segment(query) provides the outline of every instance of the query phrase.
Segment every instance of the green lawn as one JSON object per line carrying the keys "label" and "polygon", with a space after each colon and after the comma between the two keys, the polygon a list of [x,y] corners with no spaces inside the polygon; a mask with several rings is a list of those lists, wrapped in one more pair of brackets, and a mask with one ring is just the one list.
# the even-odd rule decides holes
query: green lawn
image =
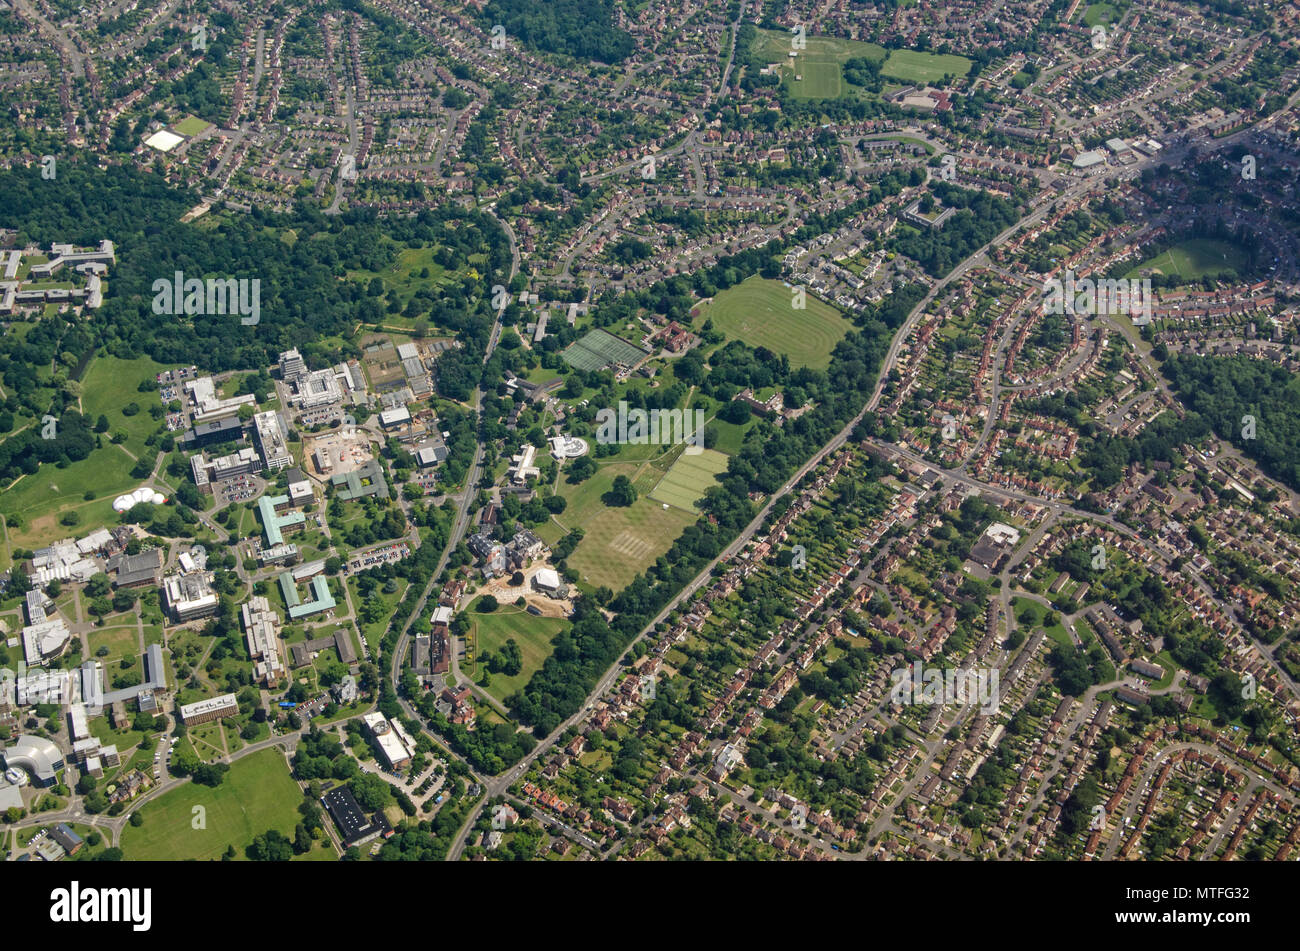
{"label": "green lawn", "polygon": [[[691,513],[673,507],[666,509],[648,497],[663,471],[648,464],[639,466],[623,463],[600,465],[596,474],[578,486],[569,485],[562,477],[558,491],[568,500],[568,507],[557,519],[568,530],[581,527],[586,534],[567,562],[582,584],[594,587],[605,585],[618,592],[668,550],[672,543],[695,518]],[[614,477],[619,474],[628,475],[638,492],[638,499],[629,507],[606,507],[600,497],[611,488]]]}
{"label": "green lawn", "polygon": [[179,134],[190,137],[200,134],[212,126],[205,120],[192,116],[189,116],[174,125],[174,131]]}
{"label": "green lawn", "polygon": [[1137,278],[1143,269],[1151,269],[1167,275],[1175,275],[1189,283],[1201,280],[1206,275],[1214,276],[1229,271],[1236,278],[1247,264],[1246,251],[1231,243],[1212,239],[1195,238],[1181,242],[1134,268],[1126,277]]}
{"label": "green lawn", "polygon": [[720,293],[716,297],[697,308],[699,315],[694,324],[697,330],[705,319],[711,319],[718,330],[730,338],[739,339],[754,347],[764,347],[778,354],[787,354],[793,366],[824,370],[829,366],[831,351],[853,326],[837,309],[808,294],[802,311],[793,308],[793,289],[782,281],[753,277]]}
{"label": "green lawn", "polygon": [[137,626],[132,624],[90,629],[89,636],[90,656],[98,658],[97,651],[100,647],[107,647],[109,652],[101,661],[108,667],[124,657],[136,657],[140,654]]}
{"label": "green lawn", "polygon": [[1095,3],[1088,6],[1083,15],[1083,25],[1090,27],[1097,25],[1104,25],[1116,22],[1119,17],[1119,12],[1116,7],[1108,3]]}
{"label": "green lawn", "polygon": [[[298,819],[297,807],[303,796],[292,779],[281,752],[269,748],[234,762],[221,785],[215,788],[187,783],[146,804],[139,812],[144,820],[140,827],[126,826],[121,839],[124,857],[129,860],[218,860],[228,845],[233,844],[239,859],[254,837],[274,828],[291,838]],[[206,809],[206,829],[193,829],[195,805]]]}
{"label": "green lawn", "polygon": [[[146,357],[128,360],[99,355],[92,360],[82,381],[81,412],[93,423],[101,414],[107,417],[110,427],[101,448],[93,451],[90,456],[61,469],[51,464],[43,465],[35,474],[22,477],[0,492],[0,514],[21,516],[24,525],[8,531],[10,546],[35,548],[56,537],[81,535],[98,526],[118,523],[111,504],[114,497],[141,484],[129,474],[135,463],[132,457],[146,452],[145,439],[163,424],[148,412],[159,400],[156,392],[139,392],[138,387],[143,380],[151,379],[166,367]],[[80,520],[73,526],[59,525],[58,520],[68,510],[75,511]],[[123,445],[110,444],[108,435],[120,431],[128,436]],[[139,411],[127,416],[122,410],[134,402]],[[87,491],[95,494],[95,500],[85,500]],[[8,564],[8,551],[2,561]]]}
{"label": "green lawn", "polygon": [[[863,58],[878,62],[884,61],[886,51],[877,44],[833,37],[805,36],[805,48],[795,51],[792,46],[793,34],[788,31],[760,30],[754,45],[754,54],[768,64],[781,64],[780,69],[788,84],[791,94],[796,98],[837,98],[850,88],[842,77],[842,64],[850,58]],[[798,55],[790,58],[792,50]]]}
{"label": "green lawn", "polygon": [[388,298],[399,300],[404,307],[417,292],[427,289],[435,292],[455,279],[455,274],[448,275],[445,269],[434,260],[436,247],[422,248],[400,248],[397,253],[397,260],[393,266],[381,272],[362,270],[348,271],[347,280],[359,282],[368,286],[375,277],[379,277],[383,283]]}
{"label": "green lawn", "polygon": [[[119,431],[127,432],[126,448],[138,456],[143,451],[145,438],[163,425],[163,421],[154,418],[149,412],[150,408],[159,404],[158,391],[141,392],[138,388],[143,381],[150,380],[167,367],[147,357],[125,360],[110,356],[97,356],[92,360],[82,382],[82,413],[93,422],[101,414],[107,417],[110,425],[109,434]],[[126,415],[123,411],[131,403],[140,410],[133,415]]]}
{"label": "green lawn", "polygon": [[[55,538],[83,535],[97,526],[119,523],[111,505],[115,496],[138,486],[140,482],[129,475],[135,463],[120,446],[107,444],[86,458],[61,469],[54,465],[44,465],[35,474],[22,477],[0,491],[0,514],[20,516],[23,525],[7,530],[10,546],[37,548]],[[61,516],[70,509],[80,517],[76,526],[66,528],[58,523]],[[84,499],[87,492],[95,492],[96,498],[90,501]]]}
{"label": "green lawn", "polygon": [[937,83],[947,75],[966,76],[972,61],[962,56],[910,50],[888,51],[874,43],[831,37],[807,36],[805,48],[797,51],[792,46],[793,34],[787,31],[760,30],[754,45],[754,55],[768,64],[777,64],[794,98],[837,98],[855,89],[843,79],[842,65],[849,59],[860,58],[882,63],[882,75],[909,83]]}
{"label": "green lawn", "polygon": [[[1012,610],[1016,617],[1019,629],[1028,635],[1038,628],[1043,628],[1048,638],[1066,648],[1073,648],[1073,641],[1065,627],[1059,620],[1060,615],[1057,611],[1058,622],[1049,627],[1043,627],[1043,621],[1046,615],[1051,609],[1037,602],[1027,598],[1015,597],[1012,602]],[[1021,613],[1027,610],[1028,616],[1021,621]]]}
{"label": "green lawn", "polygon": [[958,78],[967,75],[972,62],[966,57],[948,54],[938,54],[909,50],[895,50],[890,53],[881,70],[884,75],[902,80],[909,83],[937,83],[948,74]]}
{"label": "green lawn", "polygon": [[654,500],[697,514],[696,502],[700,500],[708,488],[717,485],[716,474],[726,471],[729,457],[715,450],[704,450],[699,455],[692,455],[683,451],[669,471],[657,484],[650,497]]}
{"label": "green lawn", "polygon": [[522,666],[518,675],[508,676],[501,673],[492,673],[490,682],[484,689],[504,705],[507,698],[523,688],[552,652],[552,641],[561,632],[571,626],[567,619],[534,616],[513,605],[503,605],[494,612],[484,614],[476,612],[472,603],[466,615],[472,622],[471,642],[474,646],[474,661],[472,666],[466,665],[465,673],[473,675],[477,682],[482,672],[478,662],[485,652],[497,652],[511,637],[518,643],[522,659]]}

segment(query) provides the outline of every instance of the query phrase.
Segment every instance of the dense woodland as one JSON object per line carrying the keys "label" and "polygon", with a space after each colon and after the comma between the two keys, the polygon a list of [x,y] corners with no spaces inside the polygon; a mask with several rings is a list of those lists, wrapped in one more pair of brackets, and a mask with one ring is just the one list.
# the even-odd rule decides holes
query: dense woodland
{"label": "dense woodland", "polygon": [[[1300,379],[1283,368],[1272,363],[1243,356],[1211,357],[1172,355],[1161,367],[1185,405],[1205,418],[1218,435],[1258,462],[1265,472],[1293,489],[1300,490]],[[1255,424],[1253,438],[1247,437],[1246,416],[1253,417]]]}
{"label": "dense woodland", "polygon": [[631,35],[613,25],[614,4],[609,0],[492,0],[484,8],[479,19],[485,31],[500,23],[509,38],[517,38],[530,48],[611,64],[621,62],[634,52],[635,42]]}

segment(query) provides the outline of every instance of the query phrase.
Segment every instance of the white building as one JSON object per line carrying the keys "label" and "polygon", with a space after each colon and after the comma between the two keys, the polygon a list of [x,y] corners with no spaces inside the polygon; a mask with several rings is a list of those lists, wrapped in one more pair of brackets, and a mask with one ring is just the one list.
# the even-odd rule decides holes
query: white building
{"label": "white building", "polygon": [[169,576],[163,580],[163,602],[175,621],[181,623],[197,618],[209,616],[217,611],[219,604],[218,596],[212,587],[212,578],[207,572],[198,572],[177,576]]}
{"label": "white building", "polygon": [[276,411],[270,410],[256,414],[253,418],[256,441],[266,470],[277,472],[291,465],[293,460],[287,444],[287,433],[283,423]]}
{"label": "white building", "polygon": [[537,450],[530,443],[521,447],[520,453],[511,457],[511,465],[508,473],[512,481],[518,485],[522,485],[529,476],[537,477],[540,471],[534,464],[535,457]]}
{"label": "white building", "polygon": [[21,632],[26,661],[29,666],[40,666],[48,661],[61,655],[71,640],[71,632],[62,618],[55,618],[24,627]]}
{"label": "white building", "polygon": [[373,711],[363,716],[363,722],[375,740],[390,769],[397,770],[411,763],[411,753],[385,716],[381,712]]}
{"label": "white building", "polygon": [[247,640],[250,655],[254,662],[254,675],[265,687],[277,683],[285,677],[286,670],[279,647],[279,617],[272,611],[269,600],[263,596],[255,596],[241,607],[241,620]]}

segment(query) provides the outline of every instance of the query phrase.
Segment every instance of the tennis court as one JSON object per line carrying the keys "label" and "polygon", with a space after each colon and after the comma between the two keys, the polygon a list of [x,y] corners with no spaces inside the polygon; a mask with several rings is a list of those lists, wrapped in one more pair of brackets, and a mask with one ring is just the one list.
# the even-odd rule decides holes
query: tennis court
{"label": "tennis court", "polygon": [[564,360],[573,368],[587,372],[595,372],[613,364],[634,365],[649,352],[601,329],[593,329],[582,338],[569,346],[562,354]]}

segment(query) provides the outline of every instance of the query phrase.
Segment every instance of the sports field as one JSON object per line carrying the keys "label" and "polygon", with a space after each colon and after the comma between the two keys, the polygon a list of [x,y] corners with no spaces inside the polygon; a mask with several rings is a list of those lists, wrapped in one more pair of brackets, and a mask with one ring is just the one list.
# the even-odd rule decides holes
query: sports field
{"label": "sports field", "polygon": [[789,32],[761,30],[754,46],[754,54],[765,63],[777,64],[793,96],[797,98],[836,98],[854,90],[843,78],[842,68],[847,59],[860,58],[883,64],[881,70],[884,76],[910,83],[936,83],[947,75],[966,76],[972,63],[964,56],[909,50],[887,51],[877,44],[834,37],[806,36],[804,49],[794,50],[792,46],[793,35]]}
{"label": "sports field", "polygon": [[1129,273],[1128,277],[1137,277],[1142,269],[1150,269],[1191,282],[1198,281],[1206,275],[1215,276],[1226,271],[1238,276],[1247,264],[1246,254],[1242,249],[1230,243],[1213,239],[1196,238],[1180,242],[1155,257],[1144,262]]}
{"label": "sports field", "polygon": [[938,54],[909,50],[895,50],[890,53],[881,70],[883,75],[902,80],[909,83],[937,83],[947,75],[958,77],[966,76],[970,68],[972,62],[965,57],[948,54]]}
{"label": "sports field", "polygon": [[534,616],[514,605],[502,604],[495,612],[478,613],[472,604],[464,616],[471,620],[475,650],[475,659],[468,672],[477,680],[481,673],[479,661],[485,653],[498,651],[512,637],[519,646],[522,662],[520,673],[510,677],[500,673],[493,674],[485,691],[505,705],[506,699],[523,688],[552,652],[554,637],[571,626],[567,619]]}
{"label": "sports field", "polygon": [[1088,6],[1085,11],[1082,20],[1083,24],[1089,27],[1117,22],[1120,13],[1116,7],[1108,3],[1095,3]]}
{"label": "sports field", "polygon": [[[213,788],[188,782],[141,807],[142,826],[125,826],[120,845],[127,860],[217,860],[232,843],[240,860],[254,837],[274,828],[292,839],[302,795],[292,778],[281,751],[268,748],[235,761],[220,786]],[[195,806],[204,806],[206,828],[194,829]]]}
{"label": "sports field", "polygon": [[[805,48],[794,51],[792,46],[793,34],[781,31],[760,30],[754,46],[755,55],[766,63],[781,64],[781,72],[788,82],[791,94],[797,98],[837,98],[849,88],[842,78],[842,64],[850,58],[864,58],[879,62],[884,61],[886,50],[877,44],[832,37],[805,36]],[[793,50],[797,56],[788,56]]]}
{"label": "sports field", "polygon": [[[672,543],[695,518],[690,512],[671,507],[666,509],[648,497],[664,471],[649,464],[603,464],[594,476],[577,486],[570,486],[561,479],[560,492],[568,501],[568,508],[557,520],[568,529],[581,527],[586,534],[567,561],[582,585],[593,588],[605,585],[617,593],[670,548]],[[607,507],[601,498],[611,487],[614,477],[620,474],[628,475],[638,494],[637,500],[629,507]]]}
{"label": "sports field", "polygon": [[742,283],[724,291],[699,308],[700,314],[694,325],[698,329],[706,318],[711,318],[716,328],[730,338],[741,340],[754,347],[764,347],[776,353],[788,355],[793,366],[824,370],[829,366],[831,351],[853,325],[837,310],[808,293],[805,309],[793,309],[793,288],[781,281],[752,277]]}
{"label": "sports field", "polygon": [[602,329],[593,329],[586,335],[569,346],[562,354],[563,359],[571,366],[585,372],[594,372],[616,363],[632,365],[639,361],[648,352]]}
{"label": "sports field", "polygon": [[211,123],[199,118],[193,116],[189,116],[174,126],[174,131],[179,134],[190,137],[200,134],[211,127]]}
{"label": "sports field", "polygon": [[700,500],[708,488],[717,484],[714,475],[726,471],[729,456],[715,450],[706,449],[695,456],[684,451],[650,494],[651,499],[697,514],[696,502]]}

